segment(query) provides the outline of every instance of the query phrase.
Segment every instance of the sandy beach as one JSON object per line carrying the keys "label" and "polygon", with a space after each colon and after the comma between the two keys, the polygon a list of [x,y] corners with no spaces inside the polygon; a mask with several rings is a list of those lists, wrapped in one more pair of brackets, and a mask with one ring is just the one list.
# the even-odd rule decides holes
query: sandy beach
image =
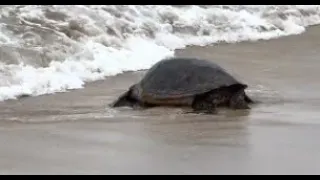
{"label": "sandy beach", "polygon": [[320,144],[317,138],[320,133],[320,86],[319,82],[320,56],[320,26],[309,28],[304,34],[265,41],[224,44],[202,47],[190,47],[175,52],[177,56],[199,57],[213,60],[228,70],[242,81],[248,84],[248,95],[261,103],[253,105],[251,110],[237,111],[220,109],[218,115],[183,114],[184,108],[156,108],[140,111],[135,111],[129,108],[111,109],[107,106],[130,86],[143,76],[144,71],[125,73],[105,80],[87,84],[85,88],[62,93],[4,101],[0,103],[0,174],[320,174]]}

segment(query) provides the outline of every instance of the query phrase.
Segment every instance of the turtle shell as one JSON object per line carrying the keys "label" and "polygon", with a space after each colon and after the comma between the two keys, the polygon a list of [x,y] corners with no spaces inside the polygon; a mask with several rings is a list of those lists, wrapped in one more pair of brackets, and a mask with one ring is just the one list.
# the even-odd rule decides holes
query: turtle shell
{"label": "turtle shell", "polygon": [[164,99],[170,99],[188,97],[203,93],[205,93],[218,88],[238,84],[247,87],[247,85],[241,83],[228,73],[221,67],[215,63],[211,61],[201,59],[191,58],[169,58],[161,61],[152,66],[145,75],[143,79],[135,86],[139,92],[140,98],[149,97],[147,98]]}

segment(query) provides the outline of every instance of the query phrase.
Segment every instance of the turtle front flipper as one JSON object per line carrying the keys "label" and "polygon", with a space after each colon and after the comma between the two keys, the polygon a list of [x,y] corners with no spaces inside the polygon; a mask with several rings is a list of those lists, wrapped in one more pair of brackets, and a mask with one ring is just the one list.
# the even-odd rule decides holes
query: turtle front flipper
{"label": "turtle front flipper", "polygon": [[250,109],[250,106],[249,108],[248,103],[253,102],[249,100],[252,100],[248,98],[243,90],[241,90],[237,92],[230,98],[229,106],[233,109]]}
{"label": "turtle front flipper", "polygon": [[209,100],[204,96],[199,95],[201,96],[196,96],[192,104],[193,113],[216,114],[217,114],[217,108],[216,110],[217,104],[215,104],[211,101]]}

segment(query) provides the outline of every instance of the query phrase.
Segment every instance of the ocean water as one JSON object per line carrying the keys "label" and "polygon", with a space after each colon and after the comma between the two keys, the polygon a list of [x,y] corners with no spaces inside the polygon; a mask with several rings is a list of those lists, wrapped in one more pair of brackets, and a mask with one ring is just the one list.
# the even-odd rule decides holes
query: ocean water
{"label": "ocean water", "polygon": [[166,57],[174,56],[174,50],[184,48],[190,45],[204,46],[209,45],[217,45],[222,42],[227,43],[235,43],[243,41],[249,41],[264,40],[303,33],[308,26],[320,24],[320,6],[297,6],[293,5],[279,6],[235,6],[220,6],[216,5],[204,6],[161,6],[147,5],[87,6],[78,5],[66,6],[22,6],[18,5],[14,6],[2,5],[0,9],[0,79],[0,101],[16,98],[23,95],[35,96],[81,88],[88,82],[102,79],[108,76],[113,76],[126,71],[133,71],[151,68],[153,64]]}

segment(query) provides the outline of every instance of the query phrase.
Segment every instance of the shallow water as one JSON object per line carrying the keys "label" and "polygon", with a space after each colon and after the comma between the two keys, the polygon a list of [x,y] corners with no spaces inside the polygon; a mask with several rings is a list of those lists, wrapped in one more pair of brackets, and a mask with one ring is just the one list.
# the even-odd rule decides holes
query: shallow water
{"label": "shallow water", "polygon": [[195,56],[214,60],[250,86],[247,91],[250,97],[261,102],[253,106],[251,110],[240,111],[220,110],[218,115],[183,114],[184,108],[156,108],[140,111],[134,111],[128,108],[111,109],[106,106],[131,85],[142,77],[144,72],[131,72],[88,84],[86,88],[69,92],[7,101],[0,104],[1,125],[0,130],[0,174],[175,174],[320,174],[320,144],[316,137],[320,134],[319,116],[320,100],[318,77],[320,65],[320,27],[312,27],[304,34],[267,41],[217,45],[212,47],[191,47],[175,52],[179,56]]}

